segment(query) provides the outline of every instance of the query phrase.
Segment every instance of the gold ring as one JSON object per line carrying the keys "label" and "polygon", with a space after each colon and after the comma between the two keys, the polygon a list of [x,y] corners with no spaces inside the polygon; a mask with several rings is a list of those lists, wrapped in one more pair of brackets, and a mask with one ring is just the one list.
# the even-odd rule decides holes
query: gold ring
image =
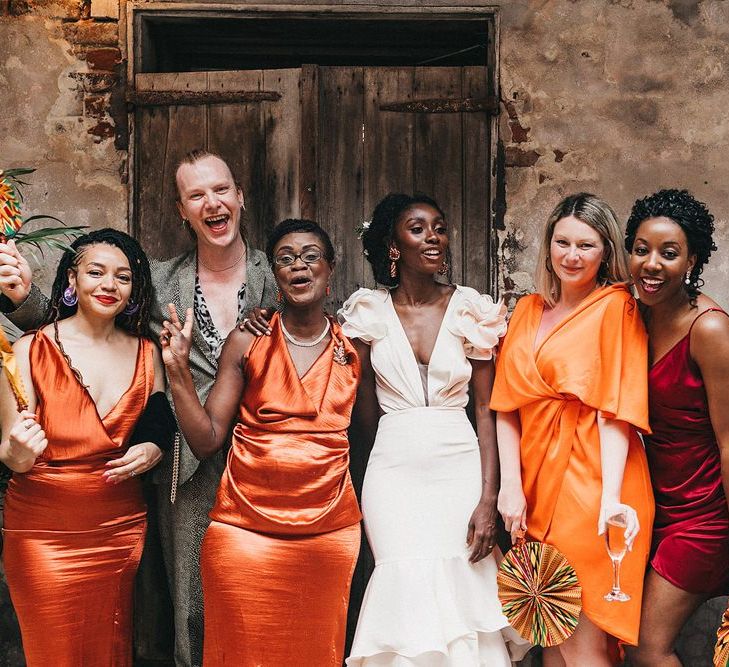
{"label": "gold ring", "polygon": [[242,322],[241,325],[244,326],[246,325],[246,323],[250,322],[250,318],[246,317]]}

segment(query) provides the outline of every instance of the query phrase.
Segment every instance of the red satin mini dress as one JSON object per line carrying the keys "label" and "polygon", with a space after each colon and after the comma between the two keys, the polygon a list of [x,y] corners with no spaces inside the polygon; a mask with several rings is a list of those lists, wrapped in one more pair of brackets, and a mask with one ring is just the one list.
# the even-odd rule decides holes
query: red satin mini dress
{"label": "red satin mini dress", "polygon": [[140,339],[135,372],[130,386],[109,413],[101,418],[89,394],[54,343],[41,331],[35,333],[30,348],[31,375],[37,398],[37,419],[48,437],[48,446],[28,473],[12,475],[4,508],[4,566],[12,601],[19,620],[25,656],[29,667],[123,667],[132,665],[132,590],[146,532],[146,510],[139,478],[134,477],[117,484],[107,484],[102,476],[107,461],[120,457],[151,392],[154,378],[151,340]]}
{"label": "red satin mini dress", "polygon": [[720,453],[710,419],[705,388],[700,372],[690,355],[691,328],[705,312],[719,309],[708,309],[697,317],[686,336],[653,365],[649,374],[649,391],[651,435],[644,437],[655,496],[656,510],[653,534],[651,565],[657,573],[678,588],[696,594],[716,595],[729,593],[729,510],[722,485]]}
{"label": "red satin mini dress", "polygon": [[356,351],[332,321],[330,342],[302,379],[298,377],[276,315],[271,320],[272,335],[256,338],[249,349],[245,369],[245,388],[227,462],[201,550],[201,568],[204,596],[204,667],[223,665],[239,667],[342,667],[350,583],[359,550],[361,517],[349,473],[349,447],[347,433],[360,372]]}

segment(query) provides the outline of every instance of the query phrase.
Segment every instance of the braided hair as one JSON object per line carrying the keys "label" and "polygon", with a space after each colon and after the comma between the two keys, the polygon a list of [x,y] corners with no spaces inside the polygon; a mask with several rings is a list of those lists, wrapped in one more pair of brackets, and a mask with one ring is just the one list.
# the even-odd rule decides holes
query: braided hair
{"label": "braided hair", "polygon": [[71,245],[71,250],[65,251],[59,263],[50,298],[50,302],[44,320],[44,325],[67,318],[76,312],[78,305],[68,306],[62,301],[64,292],[69,285],[68,271],[77,267],[81,256],[88,247],[98,244],[105,244],[118,248],[128,260],[132,274],[132,291],[129,301],[138,305],[138,309],[132,314],[121,313],[116,316],[115,321],[117,326],[134,335],[147,337],[151,335],[149,325],[151,302],[151,277],[148,259],[138,242],[126,233],[110,228],[103,228],[89,233],[75,239]]}
{"label": "braided hair", "polygon": [[[416,193],[412,196],[399,193],[391,193],[386,196],[376,205],[369,225],[363,230],[362,241],[366,257],[371,266],[375,281],[379,284],[390,287],[396,287],[399,283],[398,277],[390,276],[390,265],[391,261],[389,257],[390,247],[393,239],[395,226],[399,218],[405,211],[414,206],[420,204],[428,205],[437,210],[440,215],[445,218],[443,211],[435,200],[423,194]],[[448,282],[451,282],[451,255],[449,247],[446,252],[446,260],[448,267]]]}
{"label": "braided hair", "polygon": [[718,250],[712,238],[714,230],[714,218],[704,203],[697,200],[686,190],[664,189],[652,195],[636,201],[631,211],[626,227],[625,248],[631,253],[638,228],[643,221],[649,218],[664,217],[671,219],[682,229],[687,239],[689,255],[696,255],[696,260],[688,277],[688,283],[684,285],[691,304],[695,305],[704,281],[700,276],[712,252]]}

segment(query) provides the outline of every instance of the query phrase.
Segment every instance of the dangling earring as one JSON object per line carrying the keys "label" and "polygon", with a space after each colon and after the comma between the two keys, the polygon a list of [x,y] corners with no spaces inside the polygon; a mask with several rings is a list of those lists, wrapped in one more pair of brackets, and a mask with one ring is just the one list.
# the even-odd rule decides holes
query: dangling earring
{"label": "dangling earring", "polygon": [[438,270],[437,273],[442,276],[447,274],[449,266],[447,262],[444,260]]}
{"label": "dangling earring", "polygon": [[282,303],[283,299],[281,291],[277,288],[276,300],[278,304]]}
{"label": "dangling earring", "polygon": [[395,247],[391,246],[389,250],[388,256],[390,260],[390,276],[395,279],[397,275],[397,266],[396,262],[400,259],[401,255],[400,251]]}
{"label": "dangling earring", "polygon": [[134,315],[139,309],[139,304],[135,303],[131,300],[129,300],[126,306],[123,311],[123,314],[129,316]]}
{"label": "dangling earring", "polygon": [[690,275],[691,277],[691,269],[688,269],[685,276],[685,280],[684,281],[686,285],[690,285],[691,284],[691,280]]}
{"label": "dangling earring", "polygon": [[189,225],[189,220],[186,218],[182,218],[182,222],[183,226],[185,226]]}
{"label": "dangling earring", "polygon": [[327,284],[325,292],[325,294],[327,297],[331,295],[331,288],[329,284]]}
{"label": "dangling earring", "polygon": [[77,304],[78,300],[78,297],[73,287],[69,286],[63,291],[62,301],[66,306],[71,307]]}

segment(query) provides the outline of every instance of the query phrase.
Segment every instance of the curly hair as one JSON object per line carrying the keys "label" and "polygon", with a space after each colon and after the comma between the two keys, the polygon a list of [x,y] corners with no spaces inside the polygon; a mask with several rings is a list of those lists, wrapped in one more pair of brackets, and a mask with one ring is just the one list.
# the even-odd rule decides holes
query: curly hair
{"label": "curly hair", "polygon": [[335,260],[335,252],[330,238],[327,232],[317,223],[313,221],[305,219],[286,219],[279,223],[268,235],[266,247],[266,255],[270,264],[273,266],[273,254],[276,244],[286,235],[292,233],[311,233],[317,236],[323,245],[324,257],[329,264],[333,264]]}
{"label": "curly hair", "polygon": [[637,200],[633,206],[626,225],[625,246],[628,252],[632,252],[638,228],[643,221],[649,218],[664,217],[671,219],[682,229],[687,239],[689,255],[696,255],[696,262],[691,269],[685,289],[693,306],[704,282],[700,276],[713,251],[718,250],[713,240],[714,226],[714,218],[704,203],[697,200],[686,190],[664,189],[642,199]]}
{"label": "curly hair", "polygon": [[[374,279],[379,284],[390,287],[398,286],[398,278],[390,276],[390,262],[389,253],[396,223],[403,212],[418,204],[425,204],[437,210],[440,215],[445,218],[444,212],[435,200],[423,194],[417,193],[411,196],[399,193],[391,193],[386,196],[376,205],[369,226],[362,232],[362,241],[366,257],[371,266]],[[448,281],[451,282],[451,256],[449,248],[446,253],[446,262],[448,266]]]}
{"label": "curly hair", "polygon": [[78,237],[71,245],[71,250],[65,251],[59,263],[52,289],[49,305],[44,318],[44,325],[69,317],[76,312],[78,305],[68,306],[62,301],[64,292],[69,285],[68,276],[69,270],[75,270],[83,253],[88,247],[98,244],[105,244],[118,248],[128,260],[132,274],[132,291],[129,302],[139,305],[138,309],[132,314],[119,313],[115,319],[116,325],[134,335],[147,337],[151,336],[149,325],[151,301],[151,277],[148,259],[138,242],[126,233],[110,228],[103,228]]}

